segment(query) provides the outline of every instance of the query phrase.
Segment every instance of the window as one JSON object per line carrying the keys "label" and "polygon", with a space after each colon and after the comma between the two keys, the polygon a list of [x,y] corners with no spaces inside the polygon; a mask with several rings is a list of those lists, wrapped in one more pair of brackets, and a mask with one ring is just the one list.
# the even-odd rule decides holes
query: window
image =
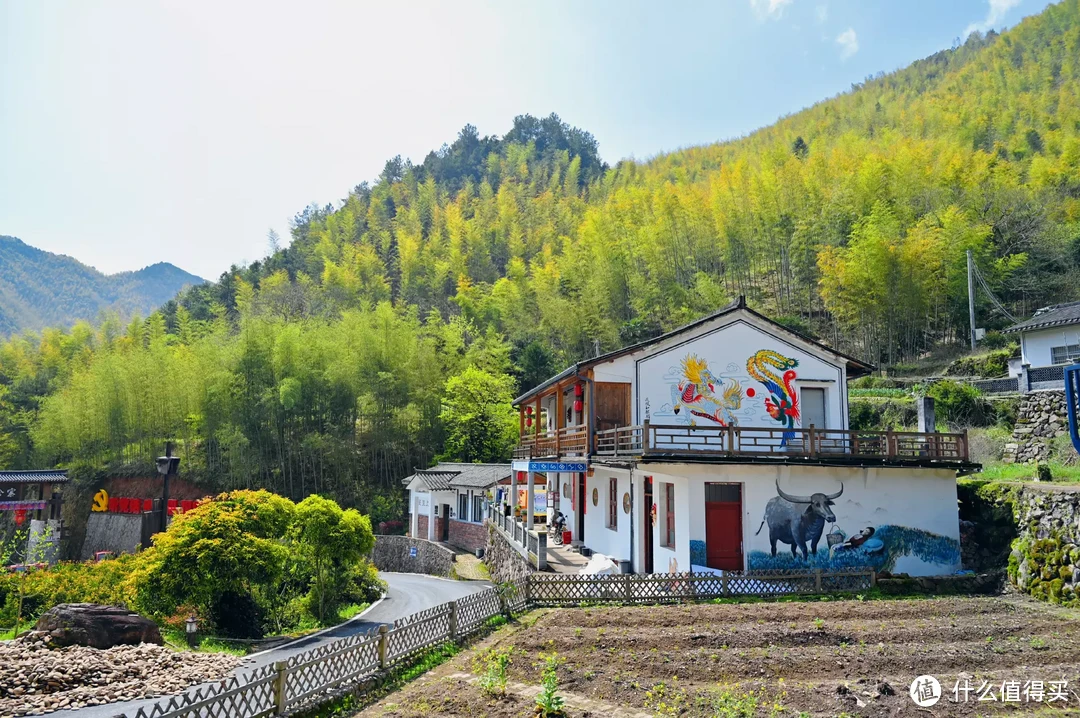
{"label": "window", "polygon": [[617,478],[613,477],[609,479],[608,521],[607,527],[614,530],[617,529],[618,511],[618,483]]}
{"label": "window", "polygon": [[1068,364],[1073,362],[1080,361],[1080,344],[1051,347],[1051,356],[1052,364],[1056,365],[1061,364]]}
{"label": "window", "polygon": [[662,535],[662,545],[671,548],[675,548],[675,513],[674,506],[675,502],[674,493],[674,484],[670,483],[661,483],[664,515],[664,532]]}
{"label": "window", "polygon": [[803,387],[801,391],[801,424],[804,429],[813,426],[819,430],[826,428],[825,389],[817,387]]}
{"label": "window", "polygon": [[475,495],[473,498],[473,510],[472,519],[474,522],[478,522],[482,521],[484,512],[484,497],[481,495]]}
{"label": "window", "polygon": [[457,520],[462,521],[468,521],[468,495],[460,493],[458,495]]}

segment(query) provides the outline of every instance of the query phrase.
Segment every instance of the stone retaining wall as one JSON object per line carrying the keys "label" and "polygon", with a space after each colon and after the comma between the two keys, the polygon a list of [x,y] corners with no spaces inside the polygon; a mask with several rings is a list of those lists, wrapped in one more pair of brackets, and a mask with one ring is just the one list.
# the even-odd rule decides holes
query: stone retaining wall
{"label": "stone retaining wall", "polygon": [[493,581],[497,584],[516,580],[534,572],[534,568],[507,540],[492,524],[488,523],[484,526],[488,533],[484,560]]}
{"label": "stone retaining wall", "polygon": [[1007,463],[1045,462],[1050,458],[1051,451],[1050,442],[1056,437],[1066,434],[1068,423],[1066,409],[1065,395],[1063,390],[1034,391],[1021,397],[1018,407],[1016,424],[1011,439],[1005,446],[1003,460]]}
{"label": "stone retaining wall", "polygon": [[[436,543],[410,537],[394,535],[377,535],[372,553],[372,561],[378,570],[393,572],[416,573],[448,577],[452,576],[455,554],[449,549]],[[414,548],[416,555],[411,555]]]}

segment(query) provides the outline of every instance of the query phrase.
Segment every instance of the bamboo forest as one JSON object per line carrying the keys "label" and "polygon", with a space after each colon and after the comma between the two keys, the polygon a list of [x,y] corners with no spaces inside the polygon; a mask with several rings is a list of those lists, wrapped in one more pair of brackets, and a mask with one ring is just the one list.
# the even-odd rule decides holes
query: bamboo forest
{"label": "bamboo forest", "polygon": [[[77,480],[145,473],[168,439],[177,445],[184,476],[214,489],[265,488],[296,500],[317,491],[380,519],[400,517],[404,510],[400,479],[438,457],[468,461],[506,460],[519,430],[511,399],[574,361],[655,336],[716,310],[741,295],[758,312],[883,368],[910,362],[940,346],[967,342],[966,251],[1004,307],[1018,317],[1050,303],[1080,299],[1080,0],[1068,0],[1002,34],[981,33],[897,72],[868,77],[847,91],[741,138],[610,166],[601,160],[601,139],[557,117],[518,116],[502,136],[482,136],[471,124],[418,165],[394,156],[378,177],[347,190],[343,199],[301,209],[287,241],[271,235],[266,257],[182,292],[150,316],[101,320],[12,336],[0,345],[0,466],[23,468],[67,467]],[[1010,321],[982,294],[977,308],[991,332]],[[480,425],[483,437],[461,436]]]}

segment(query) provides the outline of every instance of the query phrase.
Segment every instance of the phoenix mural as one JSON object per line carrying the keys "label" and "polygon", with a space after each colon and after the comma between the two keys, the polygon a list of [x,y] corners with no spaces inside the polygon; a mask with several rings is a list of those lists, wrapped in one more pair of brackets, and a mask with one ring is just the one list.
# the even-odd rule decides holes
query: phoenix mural
{"label": "phoenix mural", "polygon": [[[770,394],[764,401],[766,410],[772,419],[781,423],[785,430],[780,445],[785,445],[795,434],[793,429],[800,419],[798,395],[793,383],[797,376],[795,370],[798,366],[798,361],[771,350],[759,350],[746,361],[747,372],[767,389]],[[753,389],[747,389],[747,396],[754,397]],[[778,375],[775,371],[780,371],[783,375]]]}

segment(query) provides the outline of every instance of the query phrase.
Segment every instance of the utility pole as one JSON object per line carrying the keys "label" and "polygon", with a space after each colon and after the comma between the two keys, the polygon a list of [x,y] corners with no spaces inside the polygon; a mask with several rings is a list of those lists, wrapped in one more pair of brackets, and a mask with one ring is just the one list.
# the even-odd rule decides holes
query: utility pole
{"label": "utility pole", "polygon": [[972,251],[970,249],[966,251],[967,265],[967,277],[970,331],[970,344],[973,352],[976,347],[976,328],[975,307],[974,284],[974,268]]}

